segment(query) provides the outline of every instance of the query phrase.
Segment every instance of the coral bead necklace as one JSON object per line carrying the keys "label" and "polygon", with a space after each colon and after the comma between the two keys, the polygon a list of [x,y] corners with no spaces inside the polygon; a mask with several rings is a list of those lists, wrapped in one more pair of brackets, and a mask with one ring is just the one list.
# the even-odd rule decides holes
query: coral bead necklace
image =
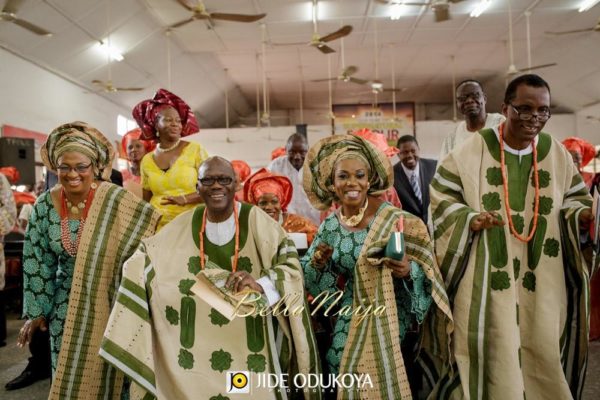
{"label": "coral bead necklace", "polygon": [[501,170],[506,211],[509,227],[512,234],[519,240],[526,243],[532,239],[536,231],[537,227],[539,212],[539,200],[540,196],[539,191],[539,181],[537,159],[537,151],[534,140],[532,140],[533,172],[535,192],[533,224],[529,234],[527,237],[520,235],[516,230],[513,223],[511,215],[511,210],[509,202],[509,196],[508,183],[505,159],[503,133],[505,124],[504,123],[499,126],[500,155],[501,163]]}
{"label": "coral bead necklace", "polygon": [[[73,207],[68,207],[68,203],[70,203],[67,198],[64,188],[61,188],[61,241],[66,252],[72,257],[76,256],[78,247],[89,209],[91,205],[97,185],[93,183],[84,202],[85,206],[84,206],[76,236],[75,243],[71,239],[71,235],[68,223],[68,209]],[[77,215],[78,213],[72,213]]]}

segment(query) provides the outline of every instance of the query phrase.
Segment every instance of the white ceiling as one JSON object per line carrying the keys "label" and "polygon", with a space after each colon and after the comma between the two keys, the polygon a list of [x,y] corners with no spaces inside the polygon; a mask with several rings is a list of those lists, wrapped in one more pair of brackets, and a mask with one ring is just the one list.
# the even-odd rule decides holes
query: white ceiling
{"label": "white ceiling", "polygon": [[[487,91],[489,108],[498,109],[506,82],[505,73],[509,65],[507,0],[493,0],[489,9],[479,19],[468,16],[478,0],[467,0],[451,6],[452,20],[435,24],[432,12],[426,7],[409,7],[408,14],[397,21],[389,20],[390,7],[370,0],[332,0],[319,2],[318,31],[324,35],[348,24],[355,28],[344,40],[345,64],[359,67],[355,77],[381,80],[388,89],[392,87],[392,67],[395,63],[396,87],[408,89],[396,96],[397,100],[421,103],[448,103],[452,101],[452,72],[454,68],[457,82],[468,77],[482,80]],[[112,43],[124,52],[125,60],[111,65],[112,79],[117,86],[139,86],[147,89],[142,92],[122,92],[104,95],[129,108],[161,87],[167,87],[167,43],[164,33],[165,27],[192,15],[175,0],[111,0],[110,29],[107,29],[107,0],[25,0],[20,8],[18,16],[54,32],[52,37],[36,36],[16,25],[0,21],[0,45],[91,90],[93,79],[107,80],[107,60],[94,47],[95,41],[104,39],[110,30]],[[257,84],[262,81],[261,58],[261,28],[259,23],[217,22],[211,30],[204,21],[195,21],[173,31],[171,44],[172,74],[171,89],[192,105],[204,127],[225,126],[224,91],[228,90],[231,120],[254,114]],[[600,31],[559,36],[547,35],[544,31],[560,31],[593,27],[600,19],[600,5],[583,14],[576,11],[582,0],[512,0],[515,62],[517,68],[527,67],[525,11],[531,10],[531,44],[533,65],[557,62],[557,66],[536,71],[551,83],[553,103],[559,111],[576,111],[600,99]],[[207,10],[234,13],[266,13],[266,69],[271,109],[298,109],[301,87],[305,108],[324,109],[328,108],[328,84],[310,81],[328,76],[328,57],[308,45],[278,46],[274,43],[310,42],[312,29],[310,0],[205,0]],[[334,103],[370,102],[374,99],[367,86],[336,81],[332,86]],[[343,67],[339,40],[330,43],[337,52],[330,56],[332,72],[336,76]],[[378,39],[378,72],[375,61],[375,31]],[[379,95],[379,101],[389,101],[392,94]]]}

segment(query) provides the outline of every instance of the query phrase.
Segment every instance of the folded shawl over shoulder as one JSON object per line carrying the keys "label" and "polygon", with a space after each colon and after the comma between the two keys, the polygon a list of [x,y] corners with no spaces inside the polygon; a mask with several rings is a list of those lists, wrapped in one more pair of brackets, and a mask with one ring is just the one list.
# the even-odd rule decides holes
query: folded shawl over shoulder
{"label": "folded shawl over shoulder", "polygon": [[96,191],[81,238],[77,253],[65,327],[56,371],[48,399],[120,399],[123,375],[101,359],[98,353],[100,345],[117,289],[120,283],[122,265],[134,252],[142,239],[153,234],[160,216],[149,204],[115,185],[103,182]]}

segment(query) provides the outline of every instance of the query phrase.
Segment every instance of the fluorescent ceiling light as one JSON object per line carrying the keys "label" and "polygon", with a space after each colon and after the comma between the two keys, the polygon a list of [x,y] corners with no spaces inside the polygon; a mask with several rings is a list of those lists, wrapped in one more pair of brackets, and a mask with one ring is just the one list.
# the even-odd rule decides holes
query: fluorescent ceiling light
{"label": "fluorescent ceiling light", "polygon": [[405,14],[406,12],[406,6],[403,4],[396,3],[392,3],[391,8],[390,19],[393,20],[399,20],[401,16]]}
{"label": "fluorescent ceiling light", "polygon": [[491,4],[491,0],[480,0],[480,2],[476,4],[475,8],[474,8],[470,14],[471,17],[476,18],[480,16],[490,5]]}
{"label": "fluorescent ceiling light", "polygon": [[580,6],[578,10],[580,12],[585,12],[587,11],[596,5],[600,0],[584,0],[580,5]]}
{"label": "fluorescent ceiling light", "polygon": [[113,46],[109,46],[104,42],[100,42],[97,46],[105,55],[109,55],[111,59],[115,60],[116,61],[122,61],[124,58],[122,54]]}
{"label": "fluorescent ceiling light", "polygon": [[373,90],[381,90],[383,89],[383,85],[382,83],[378,81],[373,81],[371,85]]}

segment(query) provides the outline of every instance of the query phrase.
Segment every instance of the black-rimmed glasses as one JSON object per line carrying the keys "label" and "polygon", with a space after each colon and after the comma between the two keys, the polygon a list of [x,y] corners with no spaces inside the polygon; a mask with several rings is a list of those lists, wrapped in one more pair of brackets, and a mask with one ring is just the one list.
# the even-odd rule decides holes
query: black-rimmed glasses
{"label": "black-rimmed glasses", "polygon": [[199,180],[202,186],[212,186],[217,182],[222,186],[226,186],[231,184],[233,182],[233,178],[231,177],[226,176],[223,176],[219,177],[210,177],[202,178]]}
{"label": "black-rimmed glasses", "polygon": [[532,113],[528,110],[522,110],[518,109],[521,107],[510,104],[510,105],[516,113],[521,121],[528,121],[536,117],[538,121],[543,122],[547,121],[551,116],[551,114],[549,110],[542,111],[535,114]]}

